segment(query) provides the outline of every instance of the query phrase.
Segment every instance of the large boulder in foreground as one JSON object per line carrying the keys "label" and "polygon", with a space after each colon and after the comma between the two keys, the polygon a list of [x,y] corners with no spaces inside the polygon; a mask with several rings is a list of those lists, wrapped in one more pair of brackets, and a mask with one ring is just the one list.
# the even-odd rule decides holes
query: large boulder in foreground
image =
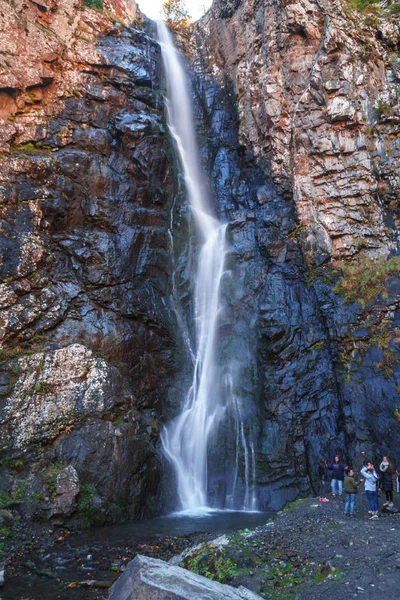
{"label": "large boulder in foreground", "polygon": [[204,577],[190,572],[177,566],[172,566],[161,560],[138,555],[134,560],[129,563],[126,570],[110,589],[109,600],[194,600],[245,600],[259,600],[259,596],[243,587],[235,588],[215,582]]}

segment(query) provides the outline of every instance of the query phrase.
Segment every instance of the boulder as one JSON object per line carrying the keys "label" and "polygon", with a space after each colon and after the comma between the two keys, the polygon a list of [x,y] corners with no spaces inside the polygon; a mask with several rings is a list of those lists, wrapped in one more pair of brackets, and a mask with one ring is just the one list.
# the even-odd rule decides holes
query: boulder
{"label": "boulder", "polygon": [[110,589],[109,600],[192,600],[196,597],[196,600],[256,600],[261,597],[243,587],[236,588],[213,581],[176,566],[172,566],[161,560],[139,555],[129,563],[126,570]]}
{"label": "boulder", "polygon": [[61,515],[69,516],[73,513],[76,507],[76,498],[80,491],[80,486],[78,474],[73,466],[69,465],[58,474],[57,479],[56,495],[50,511],[50,516]]}

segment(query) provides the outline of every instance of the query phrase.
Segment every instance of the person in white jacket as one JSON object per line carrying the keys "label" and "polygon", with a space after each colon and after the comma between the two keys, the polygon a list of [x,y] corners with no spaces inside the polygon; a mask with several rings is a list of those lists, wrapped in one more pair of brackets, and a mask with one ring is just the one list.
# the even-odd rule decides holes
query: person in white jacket
{"label": "person in white jacket", "polygon": [[361,473],[365,480],[364,484],[370,507],[370,511],[371,515],[370,519],[374,520],[378,519],[378,494],[377,487],[379,479],[379,476],[376,471],[372,462],[368,461],[365,466],[361,469]]}

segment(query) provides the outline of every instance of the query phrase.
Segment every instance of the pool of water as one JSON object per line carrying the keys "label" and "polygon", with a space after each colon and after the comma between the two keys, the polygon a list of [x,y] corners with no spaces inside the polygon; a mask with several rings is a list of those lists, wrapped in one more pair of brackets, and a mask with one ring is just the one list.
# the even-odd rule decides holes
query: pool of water
{"label": "pool of water", "polygon": [[[215,533],[220,534],[229,533],[246,528],[254,528],[266,522],[272,513],[228,511],[211,511],[205,514],[175,513],[170,515],[136,523],[110,527],[94,528],[84,533],[86,542],[95,544],[106,538],[109,543],[124,543],[124,541],[138,541],[145,540],[149,542],[164,537],[177,537],[197,533]],[[76,538],[74,536],[69,543],[74,543]]]}
{"label": "pool of water", "polygon": [[6,570],[6,585],[0,592],[0,600],[106,600],[108,596],[108,589],[88,586],[88,581],[105,582],[108,586],[119,576],[129,562],[139,553],[167,560],[172,556],[201,541],[210,540],[222,534],[226,534],[247,528],[251,529],[263,524],[271,517],[272,513],[224,511],[206,511],[202,514],[178,513],[141,522],[110,527],[96,528],[59,537],[58,541],[50,546],[33,550],[11,560]]}

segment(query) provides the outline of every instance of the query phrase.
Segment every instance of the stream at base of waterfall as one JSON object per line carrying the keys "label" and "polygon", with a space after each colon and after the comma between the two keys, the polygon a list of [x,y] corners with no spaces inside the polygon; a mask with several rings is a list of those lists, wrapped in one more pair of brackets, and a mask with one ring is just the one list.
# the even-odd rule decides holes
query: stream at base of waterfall
{"label": "stream at base of waterfall", "polygon": [[[221,423],[228,420],[232,423],[235,445],[235,465],[231,479],[231,489],[227,491],[225,507],[246,510],[257,510],[255,483],[255,458],[254,445],[247,439],[240,400],[234,392],[234,363],[221,367],[218,354],[218,334],[221,312],[221,289],[224,278],[232,276],[225,266],[228,249],[226,237],[227,225],[219,222],[212,214],[207,191],[207,183],[201,168],[196,138],[191,93],[182,59],[175,47],[170,32],[162,22],[157,22],[158,36],[161,47],[167,85],[166,108],[168,125],[178,153],[183,177],[200,244],[194,290],[195,349],[190,352],[193,358],[193,376],[190,388],[182,401],[179,414],[164,427],[161,437],[164,453],[172,465],[176,478],[178,500],[182,511],[201,513],[211,509],[209,504],[207,463],[209,445],[212,439],[215,441]],[[243,481],[243,490],[240,506],[235,506],[236,489]]]}

